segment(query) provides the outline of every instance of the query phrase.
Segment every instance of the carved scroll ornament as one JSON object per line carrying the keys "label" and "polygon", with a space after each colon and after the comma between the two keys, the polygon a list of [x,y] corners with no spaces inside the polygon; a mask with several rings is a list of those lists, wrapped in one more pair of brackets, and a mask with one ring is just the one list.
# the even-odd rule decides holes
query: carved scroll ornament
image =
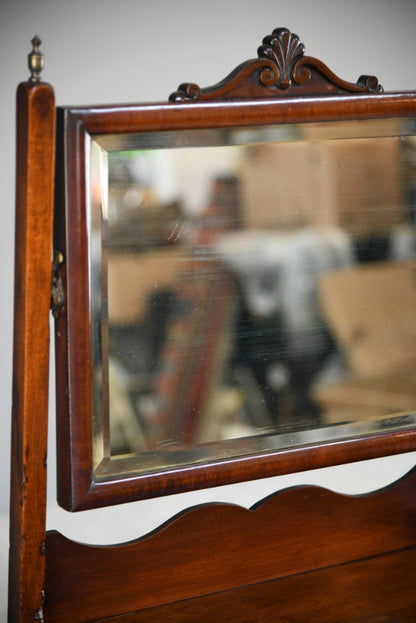
{"label": "carved scroll ornament", "polygon": [[286,28],[278,28],[264,38],[262,44],[258,49],[258,59],[252,59],[240,65],[222,81],[215,85],[204,89],[193,83],[184,83],[179,86],[177,91],[171,94],[170,101],[202,101],[206,100],[292,96],[297,95],[317,95],[351,93],[377,93],[383,90],[376,77],[363,75],[354,83],[347,82],[338,77],[321,61],[313,57],[304,55],[305,47],[296,34],[292,33]]}

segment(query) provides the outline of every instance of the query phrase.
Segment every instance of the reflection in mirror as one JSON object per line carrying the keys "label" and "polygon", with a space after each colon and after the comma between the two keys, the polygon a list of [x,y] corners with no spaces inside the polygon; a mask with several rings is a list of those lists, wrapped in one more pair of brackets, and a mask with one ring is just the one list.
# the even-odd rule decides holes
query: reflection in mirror
{"label": "reflection in mirror", "polygon": [[385,121],[269,128],[148,133],[137,138],[99,137],[91,143],[90,186],[91,227],[90,231],[94,376],[95,443],[97,464],[105,452],[114,456],[136,453],[151,456],[160,451],[166,455],[209,444],[213,458],[222,458],[226,440],[283,436],[291,443],[310,441],[305,431],[329,431],[334,438],[351,435],[350,424],[415,425],[411,415],[416,406],[416,378],[411,365],[416,359],[416,295],[414,274],[416,185],[416,144],[409,121]]}

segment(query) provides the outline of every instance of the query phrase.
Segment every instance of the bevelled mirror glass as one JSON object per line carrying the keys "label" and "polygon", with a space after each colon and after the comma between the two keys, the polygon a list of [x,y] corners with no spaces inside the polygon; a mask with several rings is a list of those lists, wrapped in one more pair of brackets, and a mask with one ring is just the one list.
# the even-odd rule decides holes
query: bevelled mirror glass
{"label": "bevelled mirror glass", "polygon": [[416,379],[414,364],[416,357],[416,112],[414,94],[382,94],[375,78],[361,77],[355,86],[338,79],[318,60],[304,56],[298,37],[279,28],[259,47],[259,58],[242,65],[225,80],[209,90],[182,84],[169,104],[60,110],[60,129],[66,151],[58,193],[56,245],[64,261],[59,269],[66,302],[56,311],[58,374],[58,451],[66,458],[59,477],[60,503],[71,510],[258,477],[404,450],[415,430]]}

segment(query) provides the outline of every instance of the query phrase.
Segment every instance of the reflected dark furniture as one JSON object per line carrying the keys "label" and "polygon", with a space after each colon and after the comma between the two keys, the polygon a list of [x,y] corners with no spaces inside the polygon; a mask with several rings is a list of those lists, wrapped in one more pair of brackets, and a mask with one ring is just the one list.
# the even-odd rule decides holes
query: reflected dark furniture
{"label": "reflected dark furniture", "polygon": [[[51,272],[55,143],[55,107],[52,87],[38,81],[35,69],[31,81],[18,86],[16,254],[10,553],[10,593],[9,618],[10,622],[153,621],[257,621],[382,622],[415,621],[416,613],[416,471],[385,490],[364,496],[341,496],[316,487],[300,487],[276,494],[249,511],[236,506],[216,504],[189,509],[150,536],[122,546],[94,547],[74,543],[55,532],[45,532],[49,314],[52,276],[52,309],[66,315],[60,281],[66,286],[66,270]],[[416,97],[415,93],[381,94],[375,79],[361,78],[355,86],[338,79],[318,60],[303,55],[303,48],[296,36],[283,29],[266,38],[257,59],[242,65],[218,86],[201,91],[196,85],[182,85],[169,104],[158,105],[151,114],[142,107],[116,107],[97,112],[87,109],[69,115],[79,131],[96,131],[96,122],[109,133],[135,131],[139,120],[148,129],[181,125],[180,107],[188,106],[187,127],[216,127],[229,124],[244,111],[246,124],[384,117],[415,116]],[[415,450],[416,431],[408,430],[365,438],[216,464],[206,467],[203,483],[208,486]],[[90,496],[89,505],[111,503],[139,498],[137,479],[126,479],[116,491],[109,486],[91,488],[91,470],[87,459],[77,487],[81,497],[74,505],[82,506],[82,496]],[[153,495],[203,486],[192,467],[171,483],[165,473],[153,482]],[[61,396],[86,382],[81,361],[70,361],[76,373],[69,387],[56,388]],[[69,452],[70,419],[61,420],[57,445]],[[91,430],[75,427],[80,451],[91,441]],[[71,459],[68,455],[63,477],[71,481]],[[77,338],[69,325],[65,326],[67,342]],[[80,220],[71,224],[76,234]],[[58,141],[56,148],[58,156],[63,144]]]}

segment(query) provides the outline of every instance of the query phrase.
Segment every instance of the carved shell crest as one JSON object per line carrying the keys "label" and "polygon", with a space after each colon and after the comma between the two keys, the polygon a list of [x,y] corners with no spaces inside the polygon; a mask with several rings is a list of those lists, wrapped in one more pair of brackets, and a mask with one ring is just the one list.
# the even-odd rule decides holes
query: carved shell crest
{"label": "carved shell crest", "polygon": [[[285,89],[290,86],[294,75],[294,69],[297,61],[301,59],[305,51],[305,47],[296,34],[292,33],[287,28],[278,28],[273,31],[271,35],[266,36],[263,40],[263,45],[259,47],[258,52],[259,58],[266,58],[276,63],[278,73],[273,82],[278,88]],[[270,80],[263,76],[264,83],[270,84]],[[299,84],[299,80],[294,79]]]}
{"label": "carved shell crest", "polygon": [[273,97],[286,90],[290,90],[294,86],[310,84],[298,91],[296,95],[340,93],[378,93],[383,90],[376,77],[372,76],[361,76],[356,84],[347,82],[337,76],[321,61],[313,57],[304,55],[305,47],[297,35],[286,28],[276,28],[262,40],[262,44],[258,49],[258,58],[247,61],[239,66],[223,80],[216,85],[203,89],[193,83],[184,83],[180,85],[177,91],[171,94],[170,101],[202,101],[218,99],[253,97]]}

